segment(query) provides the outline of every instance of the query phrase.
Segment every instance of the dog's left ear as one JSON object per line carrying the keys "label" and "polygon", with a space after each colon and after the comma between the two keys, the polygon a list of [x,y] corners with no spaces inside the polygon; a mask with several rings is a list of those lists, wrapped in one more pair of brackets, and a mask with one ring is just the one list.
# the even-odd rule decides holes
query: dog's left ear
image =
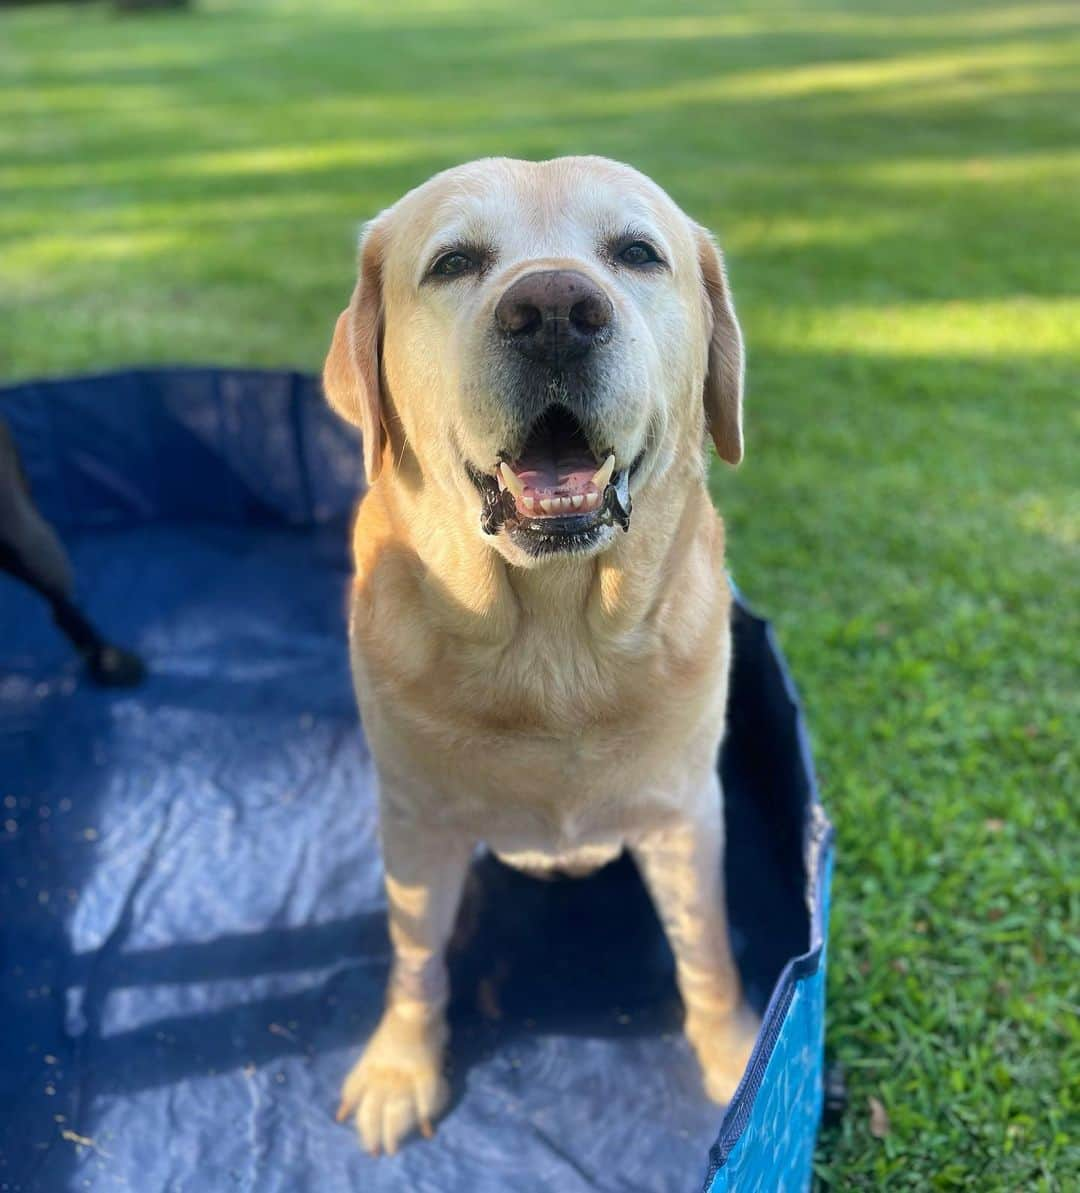
{"label": "dog's left ear", "polygon": [[696,228],[699,261],[709,338],[707,362],[703,399],[707,425],[720,457],[731,465],[737,465],[743,457],[742,411],[743,397],[744,356],[742,334],[736,318],[726,278],[722,257],[711,236],[703,227]]}

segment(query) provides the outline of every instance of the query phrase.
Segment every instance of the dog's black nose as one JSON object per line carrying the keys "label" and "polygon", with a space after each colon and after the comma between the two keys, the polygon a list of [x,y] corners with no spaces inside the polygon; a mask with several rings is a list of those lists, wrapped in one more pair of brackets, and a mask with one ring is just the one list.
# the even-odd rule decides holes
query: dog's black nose
{"label": "dog's black nose", "polygon": [[614,314],[612,303],[603,290],[581,273],[570,270],[546,270],[529,273],[517,279],[504,293],[496,306],[495,317],[499,327],[513,347],[531,360],[553,367],[561,367],[584,356],[609,330]]}

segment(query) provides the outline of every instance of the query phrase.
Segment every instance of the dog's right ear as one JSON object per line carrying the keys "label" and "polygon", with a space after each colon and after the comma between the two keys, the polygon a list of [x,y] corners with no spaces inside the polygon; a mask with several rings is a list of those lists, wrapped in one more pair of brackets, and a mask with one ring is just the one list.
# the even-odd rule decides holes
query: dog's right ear
{"label": "dog's right ear", "polygon": [[743,454],[742,410],[743,400],[744,351],[741,331],[735,313],[720,253],[708,231],[697,227],[699,260],[710,335],[703,397],[707,424],[720,458],[734,466],[741,461]]}
{"label": "dog's right ear", "polygon": [[365,472],[368,484],[372,484],[379,474],[386,435],[383,420],[380,361],[383,319],[383,256],[386,236],[384,226],[374,221],[365,231],[360,248],[360,275],[349,305],[339,316],[323,371],[323,388],[329,404],[341,416],[361,429]]}

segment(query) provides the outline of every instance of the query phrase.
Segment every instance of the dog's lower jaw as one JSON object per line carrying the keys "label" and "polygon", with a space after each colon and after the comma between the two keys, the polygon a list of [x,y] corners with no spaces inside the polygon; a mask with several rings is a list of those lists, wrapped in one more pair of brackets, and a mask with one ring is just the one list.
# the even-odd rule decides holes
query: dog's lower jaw
{"label": "dog's lower jaw", "polygon": [[609,457],[610,466],[604,466],[597,475],[603,487],[591,495],[594,504],[588,508],[562,510],[558,513],[545,515],[524,513],[514,491],[501,485],[495,477],[484,473],[470,464],[465,465],[467,474],[481,496],[480,526],[485,535],[493,536],[505,531],[527,554],[540,555],[574,551],[591,545],[598,540],[604,528],[616,527],[629,531],[632,503],[629,486],[630,477],[638,470],[644,457],[643,452],[629,468],[614,473],[614,454]]}

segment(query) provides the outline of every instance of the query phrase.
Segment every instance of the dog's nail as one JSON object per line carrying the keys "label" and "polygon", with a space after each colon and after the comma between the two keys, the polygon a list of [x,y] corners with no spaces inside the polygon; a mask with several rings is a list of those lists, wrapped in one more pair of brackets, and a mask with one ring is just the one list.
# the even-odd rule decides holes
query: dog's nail
{"label": "dog's nail", "polygon": [[339,1105],[335,1115],[335,1118],[338,1123],[344,1122],[349,1113],[349,1108],[346,1102],[343,1100]]}
{"label": "dog's nail", "polygon": [[420,1122],[420,1130],[423,1137],[430,1140],[434,1135],[434,1129],[429,1119],[423,1118]]}

